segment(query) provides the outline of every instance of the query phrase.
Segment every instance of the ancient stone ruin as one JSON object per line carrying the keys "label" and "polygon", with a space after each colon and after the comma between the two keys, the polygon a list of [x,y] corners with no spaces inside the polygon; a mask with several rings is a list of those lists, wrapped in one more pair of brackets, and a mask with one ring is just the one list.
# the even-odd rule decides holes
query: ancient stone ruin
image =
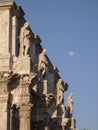
{"label": "ancient stone ruin", "polygon": [[66,105],[64,105],[64,92],[67,91],[68,87],[67,83],[62,80],[58,72],[58,70],[51,62],[46,53],[48,52],[40,46],[41,40],[39,36],[33,33],[28,22],[24,18],[24,12],[21,7],[14,2],[10,1],[3,2],[3,0],[0,4],[0,130],[75,130],[75,120],[73,116],[73,102],[72,98],[73,94],[72,93],[68,96],[68,100]]}

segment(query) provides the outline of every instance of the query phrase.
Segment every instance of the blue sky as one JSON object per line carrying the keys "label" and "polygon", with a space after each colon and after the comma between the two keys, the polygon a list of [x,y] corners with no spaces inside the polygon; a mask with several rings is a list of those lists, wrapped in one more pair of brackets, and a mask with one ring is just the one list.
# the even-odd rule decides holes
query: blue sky
{"label": "blue sky", "polygon": [[42,41],[42,46],[47,49],[47,54],[50,59],[54,65],[58,67],[59,71],[59,73],[64,81],[65,81],[69,84],[69,88],[67,92],[65,94],[65,102],[67,97],[67,95],[71,92],[75,93],[74,94],[74,112],[73,114],[76,119],[77,124],[77,128],[89,128],[92,130],[98,130],[98,75],[98,0],[16,0],[16,3],[22,7],[25,13],[25,19],[29,22],[32,29],[34,33],[39,35]]}

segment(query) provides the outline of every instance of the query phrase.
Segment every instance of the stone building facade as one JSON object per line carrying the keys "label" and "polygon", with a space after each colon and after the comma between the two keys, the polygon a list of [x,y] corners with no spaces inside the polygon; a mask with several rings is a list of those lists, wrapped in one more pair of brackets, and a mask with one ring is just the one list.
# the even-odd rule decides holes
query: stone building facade
{"label": "stone building facade", "polygon": [[72,115],[73,109],[73,102],[72,98],[73,94],[68,95],[68,102],[66,106],[64,104],[64,92],[67,91],[68,87],[67,83],[62,80],[58,72],[57,67],[53,66],[46,53],[46,49],[43,49],[40,44],[41,40],[39,36],[33,33],[28,22],[24,18],[24,12],[21,7],[14,2],[10,1],[3,2],[3,0],[0,4],[0,119],[1,117],[0,124],[0,130],[75,130],[75,120]]}

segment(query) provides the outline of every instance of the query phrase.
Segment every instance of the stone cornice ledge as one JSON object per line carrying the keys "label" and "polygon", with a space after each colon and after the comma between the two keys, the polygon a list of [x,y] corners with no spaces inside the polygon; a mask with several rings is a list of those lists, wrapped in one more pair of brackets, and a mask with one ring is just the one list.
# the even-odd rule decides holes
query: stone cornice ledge
{"label": "stone cornice ledge", "polygon": [[[18,15],[21,14],[20,17],[21,15],[24,16],[25,14],[21,7],[16,5],[17,4],[13,1],[0,1],[0,10],[3,9],[9,9],[15,7],[15,8],[18,12]],[[19,12],[20,12],[20,13],[19,14]]]}
{"label": "stone cornice ledge", "polygon": [[14,5],[16,6],[16,3],[12,1],[0,1],[0,7],[10,7]]}

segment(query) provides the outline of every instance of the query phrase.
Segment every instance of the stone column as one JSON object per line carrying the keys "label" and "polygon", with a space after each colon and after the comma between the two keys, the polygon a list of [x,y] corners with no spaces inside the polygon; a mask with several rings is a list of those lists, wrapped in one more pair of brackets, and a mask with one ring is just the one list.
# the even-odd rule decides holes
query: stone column
{"label": "stone column", "polygon": [[30,116],[32,104],[22,104],[20,105],[19,106],[19,111],[20,121],[20,125],[19,130],[30,130]]}
{"label": "stone column", "polygon": [[0,2],[0,71],[5,70],[3,71],[7,70],[6,71],[10,70],[10,52],[9,54],[10,49],[9,48],[11,47],[9,47],[11,44],[11,25],[12,27],[11,22],[11,17],[10,10],[13,5],[13,3],[11,2]]}

